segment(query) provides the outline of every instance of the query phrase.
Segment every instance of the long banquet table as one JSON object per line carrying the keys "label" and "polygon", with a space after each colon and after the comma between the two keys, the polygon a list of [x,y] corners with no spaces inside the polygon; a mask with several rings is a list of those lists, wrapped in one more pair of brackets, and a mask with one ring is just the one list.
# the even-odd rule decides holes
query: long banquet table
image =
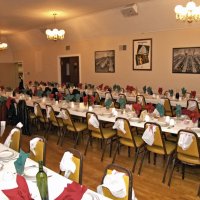
{"label": "long banquet table", "polygon": [[[72,182],[72,181],[57,173],[48,168],[44,167],[48,177],[48,182],[49,200],[53,200],[61,194],[64,188],[65,187]],[[3,166],[2,170],[0,167],[0,185],[3,177],[7,172],[11,173],[15,176],[16,172],[14,165],[14,162],[17,158],[19,154],[16,152],[0,143],[0,152],[7,150],[13,152],[14,156],[0,162],[4,165]],[[37,200],[41,200],[37,187],[35,179],[24,175],[25,178],[29,188],[29,190],[31,194],[33,199]],[[103,196],[89,189],[87,189],[82,198],[82,200],[96,199],[103,200],[109,200],[109,198]],[[33,167],[38,168],[38,164],[34,161],[28,158],[26,161],[25,166],[25,170],[30,167]]]}

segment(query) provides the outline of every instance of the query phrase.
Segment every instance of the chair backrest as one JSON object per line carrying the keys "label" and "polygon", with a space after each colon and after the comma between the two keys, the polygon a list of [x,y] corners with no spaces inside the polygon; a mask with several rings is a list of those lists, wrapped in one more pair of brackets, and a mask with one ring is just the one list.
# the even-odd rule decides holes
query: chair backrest
{"label": "chair backrest", "polygon": [[[103,139],[103,134],[102,133],[100,121],[98,120],[98,116],[93,112],[87,112],[86,114],[87,128],[89,131],[95,132],[101,134],[101,135]],[[96,116],[96,118],[99,122],[99,128],[94,127],[93,125],[89,123],[89,120],[91,116],[92,114],[95,118]]]}
{"label": "chair backrest", "polygon": [[[76,165],[76,169],[74,173],[71,173],[69,177],[68,177],[69,179],[74,181],[80,184],[82,184],[82,180],[83,166],[83,157],[81,153],[79,153],[81,152],[77,150],[72,148],[67,148],[66,151],[67,153],[67,151],[73,154],[72,160],[75,164]],[[61,174],[61,171],[60,172]]]}
{"label": "chair backrest", "polygon": [[145,108],[146,102],[145,97],[142,95],[137,95],[136,98],[136,103],[140,103],[141,104],[143,109]]}
{"label": "chair backrest", "polygon": [[39,117],[44,118],[44,115],[43,115],[41,107],[39,103],[35,102],[33,104],[35,108],[36,106],[37,113],[35,113],[37,117],[38,117],[41,118]]}
{"label": "chair backrest", "polygon": [[[200,141],[196,133],[192,131],[186,130],[185,130],[181,129],[183,130],[179,130],[178,135],[177,146],[176,150],[179,155],[179,153],[181,154],[185,154],[183,155],[195,157],[200,159]],[[184,150],[178,145],[178,142],[181,134],[185,134],[183,133],[189,133],[193,135],[192,140],[193,138],[193,140],[191,144],[188,149]]]}
{"label": "chair backrest", "polygon": [[112,199],[119,200],[117,199],[122,200],[132,200],[132,187],[133,183],[132,181],[133,179],[132,174],[130,170],[120,166],[116,164],[111,164],[107,166],[104,172],[104,177],[103,175],[102,181],[101,183],[103,184],[104,179],[107,174],[111,174],[113,170],[117,170],[115,171],[120,172],[124,173],[124,174],[123,178],[125,183],[126,189],[126,193],[127,195],[123,198],[118,198],[112,195],[112,194],[109,190],[108,188],[103,187],[103,192],[104,196],[105,196]]}
{"label": "chair backrest", "polygon": [[[192,111],[200,112],[198,102],[194,99],[188,99],[187,102],[187,109],[191,110]],[[188,107],[192,107],[189,105],[193,104],[192,109]]]}
{"label": "chair backrest", "polygon": [[63,108],[61,108],[60,111],[65,113],[66,117],[66,119],[63,119],[63,124],[66,125],[73,126],[74,128],[74,124],[73,121],[71,117],[71,115],[68,110],[69,109]]}
{"label": "chair backrest", "polygon": [[30,154],[29,158],[37,162],[39,161],[43,161],[44,166],[45,165],[46,159],[46,139],[44,137],[40,136],[36,136],[33,138],[32,139],[36,138],[40,138],[40,141],[37,142],[35,149],[35,156],[34,154],[31,150],[30,152]]}
{"label": "chair backrest", "polygon": [[49,117],[50,122],[54,122],[58,124],[59,124],[55,114],[55,112],[52,106],[50,105],[46,105],[46,109],[48,112],[48,108],[50,110],[49,114],[50,118]]}
{"label": "chair backrest", "polygon": [[154,134],[154,141],[152,145],[153,146],[155,146],[163,148],[164,153],[166,153],[165,142],[163,133],[159,124],[151,122],[146,122],[144,126],[145,127],[145,131],[149,126],[156,126],[156,128]]}
{"label": "chair backrest", "polygon": [[14,132],[12,136],[10,146],[9,147],[14,150],[18,152],[19,152],[21,144],[21,130],[19,128],[15,128],[18,130]]}
{"label": "chair backrest", "polygon": [[121,117],[117,117],[115,121],[119,120],[123,120],[124,124],[124,129],[126,133],[124,133],[120,130],[117,129],[117,131],[116,129],[118,137],[125,138],[133,141],[134,146],[136,146],[136,145],[133,134],[131,130],[130,124],[128,120],[128,119]]}
{"label": "chair backrest", "polygon": [[172,117],[173,115],[171,104],[169,99],[167,98],[162,99],[164,100],[164,105],[165,115]]}

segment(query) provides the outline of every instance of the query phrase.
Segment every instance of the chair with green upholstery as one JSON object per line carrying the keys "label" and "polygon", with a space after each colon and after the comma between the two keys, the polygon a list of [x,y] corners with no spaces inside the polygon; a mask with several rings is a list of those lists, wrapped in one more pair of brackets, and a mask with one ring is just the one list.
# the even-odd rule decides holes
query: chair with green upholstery
{"label": "chair with green upholstery", "polygon": [[133,133],[133,128],[132,130],[129,122],[128,119],[120,117],[117,117],[115,121],[122,120],[123,120],[125,133],[124,134],[121,130],[117,129],[117,146],[115,150],[114,155],[112,162],[113,164],[115,161],[117,153],[120,149],[121,145],[122,146],[128,147],[128,153],[130,157],[130,148],[134,148],[135,153],[134,158],[134,160],[132,169],[133,173],[135,171],[135,167],[137,162],[138,156],[143,150],[144,144],[145,144],[141,137],[141,136],[138,135]]}
{"label": "chair with green upholstery", "polygon": [[[105,153],[106,147],[109,143],[110,145],[110,157],[111,155],[112,147],[112,143],[116,135],[116,131],[111,128],[103,128],[101,123],[98,119],[98,116],[93,112],[87,112],[86,114],[87,128],[89,132],[89,135],[84,155],[88,154],[87,153],[87,151],[90,141],[91,143],[93,138],[100,139],[103,144],[104,147],[103,148],[101,159],[102,162]],[[90,122],[90,119],[92,116],[98,121],[99,125],[99,127],[97,127],[93,126]]]}
{"label": "chair with green upholstery", "polygon": [[[76,182],[80,184],[82,184],[82,180],[83,166],[83,157],[81,153],[79,153],[81,152],[77,150],[72,148],[68,148],[67,147],[66,152],[69,152],[73,154],[72,160],[75,164],[76,165],[76,169],[75,172],[70,174],[68,178],[69,179]],[[63,174],[61,170],[60,169],[60,174]],[[67,163],[66,164],[67,166]]]}
{"label": "chair with green upholstery", "polygon": [[[139,176],[141,173],[142,167],[146,153],[148,152],[150,153],[154,153],[154,164],[156,164],[156,155],[158,154],[167,157],[167,162],[165,166],[162,182],[164,183],[165,181],[166,176],[168,167],[171,160],[172,160],[175,150],[176,145],[173,142],[167,141],[165,139],[164,133],[163,133],[159,124],[151,122],[146,122],[144,126],[145,128],[145,130],[150,127],[153,128],[153,125],[155,128],[153,144],[151,145],[146,144],[145,148],[138,173]],[[149,161],[150,163],[150,160]]]}
{"label": "chair with green upholstery", "polygon": [[[182,165],[182,179],[184,179],[185,173],[185,167],[186,165],[191,166],[200,166],[200,141],[198,136],[195,132],[187,130],[182,130],[184,129],[178,131],[178,139],[176,145],[176,151],[175,156],[170,174],[169,180],[168,182],[168,186],[172,185],[171,184],[172,177],[175,166],[176,165],[179,163],[183,164]],[[181,144],[180,146],[180,139],[181,135],[183,137],[185,136],[181,134],[189,134],[192,139],[190,145],[186,146],[183,148]],[[198,191],[198,196],[200,196],[200,185]],[[198,177],[198,174],[197,175]]]}
{"label": "chair with green upholstery", "polygon": [[80,134],[87,130],[87,126],[86,123],[81,122],[77,121],[74,121],[71,116],[71,115],[67,109],[63,108],[61,108],[61,112],[64,112],[65,117],[66,116],[64,120],[63,118],[63,124],[65,128],[66,126],[66,130],[63,135],[61,139],[61,145],[62,145],[64,141],[64,137],[66,133],[71,132],[76,134],[75,137],[76,137],[74,147],[75,149],[78,142]]}

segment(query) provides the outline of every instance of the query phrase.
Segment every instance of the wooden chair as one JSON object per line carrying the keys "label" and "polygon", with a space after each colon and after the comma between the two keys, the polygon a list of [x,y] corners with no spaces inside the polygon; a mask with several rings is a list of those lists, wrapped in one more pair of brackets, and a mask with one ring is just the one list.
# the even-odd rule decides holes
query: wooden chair
{"label": "wooden chair", "polygon": [[41,161],[43,161],[44,166],[46,162],[46,139],[44,137],[40,136],[36,136],[31,139],[37,138],[41,139],[37,142],[37,144],[35,148],[35,156],[34,154],[31,150],[30,152],[30,156],[28,157],[36,162]]}
{"label": "wooden chair", "polygon": [[[68,178],[73,181],[78,182],[76,183],[82,184],[82,180],[83,166],[83,157],[81,153],[79,153],[81,152],[77,150],[72,148],[67,148],[66,151],[67,153],[67,151],[73,154],[72,160],[75,164],[76,165],[76,169],[74,173],[71,173],[69,177]],[[60,169],[60,174],[62,174],[62,172]],[[67,163],[66,164],[67,166]]]}
{"label": "wooden chair", "polygon": [[75,149],[78,142],[80,134],[81,133],[83,133],[86,129],[87,131],[87,127],[86,123],[79,122],[75,122],[72,118],[71,115],[67,109],[61,108],[61,112],[64,112],[66,116],[66,119],[61,119],[63,120],[63,124],[65,128],[66,126],[66,131],[64,133],[61,138],[61,147],[64,141],[64,137],[67,131],[68,132],[72,132],[76,134],[77,135],[76,138],[74,146]]}
{"label": "wooden chair", "polygon": [[63,134],[64,136],[64,130],[63,128],[64,126],[62,118],[56,117],[55,111],[54,110],[52,106],[50,105],[46,105],[46,112],[49,112],[49,127],[45,135],[45,137],[48,141],[48,135],[49,137],[48,131],[53,127],[57,128],[58,132],[58,137],[57,144],[59,144],[60,140],[60,139],[62,136]]}
{"label": "wooden chair", "polygon": [[[101,161],[103,161],[104,154],[106,149],[106,147],[109,143],[110,141],[110,157],[111,155],[112,147],[112,143],[116,135],[116,131],[111,128],[103,128],[101,123],[98,119],[98,116],[93,112],[87,112],[86,114],[87,128],[89,131],[89,136],[85,150],[84,156],[85,155],[86,155],[89,143],[93,141],[91,140],[94,138],[100,139],[103,143],[105,145],[103,145],[104,147],[102,152]],[[99,128],[95,128],[94,126],[89,123],[89,120],[91,116],[92,114],[99,122]]]}
{"label": "wooden chair", "polygon": [[[176,165],[179,163],[183,164],[182,165],[182,179],[184,179],[185,173],[185,167],[186,165],[193,166],[200,166],[200,141],[196,133],[188,130],[183,130],[183,129],[178,131],[178,140],[176,144],[176,149],[175,156],[173,160],[172,168],[170,174],[169,180],[168,182],[168,186],[172,185],[171,184],[172,177],[175,166]],[[181,134],[183,134],[186,133],[192,134],[193,141],[192,142],[188,149],[184,150],[178,145],[179,137],[180,139]],[[197,195],[200,196],[200,184],[199,187]]]}
{"label": "wooden chair", "polygon": [[[165,181],[166,176],[168,167],[170,162],[172,159],[173,155],[175,151],[175,144],[172,142],[167,141],[166,142],[165,137],[161,129],[160,125],[152,122],[146,122],[145,125],[145,130],[150,126],[156,126],[156,128],[154,134],[154,141],[151,147],[148,143],[145,147],[145,150],[143,155],[138,173],[138,175],[140,175],[145,156],[145,155],[148,151],[150,154],[150,152],[154,153],[154,164],[156,164],[156,156],[157,154],[162,155],[167,157],[167,162],[165,166],[162,182],[164,183]],[[149,161],[150,163],[150,158]]]}
{"label": "wooden chair", "polygon": [[170,98],[163,98],[164,102],[163,107],[164,105],[165,115],[166,116],[168,116],[173,117],[174,115],[170,100],[168,99]]}
{"label": "wooden chair", "polygon": [[9,148],[10,148],[18,152],[20,151],[21,143],[21,130],[20,129],[16,127],[15,129],[17,130],[13,133],[11,140],[11,142]]}
{"label": "wooden chair", "polygon": [[117,146],[115,150],[114,155],[112,162],[113,163],[114,163],[116,158],[117,152],[120,148],[120,146],[124,146],[128,147],[128,153],[130,157],[130,148],[134,148],[135,152],[134,162],[133,164],[132,171],[134,172],[138,157],[138,156],[142,151],[145,143],[144,142],[141,137],[141,136],[135,134],[135,136],[133,133],[131,129],[129,121],[126,118],[118,117],[117,116],[116,120],[123,120],[124,124],[124,130],[126,131],[125,135],[121,130],[117,130]]}
{"label": "wooden chair", "polygon": [[103,184],[104,179],[107,174],[111,174],[113,170],[117,170],[115,171],[120,172],[124,173],[124,174],[123,178],[125,183],[126,189],[126,193],[127,195],[123,198],[118,198],[112,195],[112,194],[108,188],[104,187],[102,187],[104,196],[105,196],[111,199],[120,200],[132,200],[132,193],[133,179],[132,174],[130,170],[120,166],[116,164],[109,164],[106,168],[104,172],[104,173],[101,184]]}

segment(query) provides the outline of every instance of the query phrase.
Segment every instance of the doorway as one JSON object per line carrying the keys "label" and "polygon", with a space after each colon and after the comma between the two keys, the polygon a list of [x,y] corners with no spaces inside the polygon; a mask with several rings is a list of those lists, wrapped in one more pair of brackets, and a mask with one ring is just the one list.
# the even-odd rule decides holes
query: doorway
{"label": "doorway", "polygon": [[79,56],[72,56],[68,57],[60,57],[60,61],[61,77],[61,83],[72,83],[77,86],[80,80],[79,79],[80,68],[79,70]]}

